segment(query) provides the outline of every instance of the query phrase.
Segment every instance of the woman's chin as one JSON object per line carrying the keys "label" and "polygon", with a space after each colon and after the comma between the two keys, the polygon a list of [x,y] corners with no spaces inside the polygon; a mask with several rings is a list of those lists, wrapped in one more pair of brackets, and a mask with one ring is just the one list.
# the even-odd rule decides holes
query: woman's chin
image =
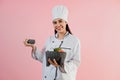
{"label": "woman's chin", "polygon": [[59,30],[56,32],[61,33],[64,31]]}
{"label": "woman's chin", "polygon": [[63,30],[59,29],[61,30],[55,30],[59,33],[63,33],[65,31]]}

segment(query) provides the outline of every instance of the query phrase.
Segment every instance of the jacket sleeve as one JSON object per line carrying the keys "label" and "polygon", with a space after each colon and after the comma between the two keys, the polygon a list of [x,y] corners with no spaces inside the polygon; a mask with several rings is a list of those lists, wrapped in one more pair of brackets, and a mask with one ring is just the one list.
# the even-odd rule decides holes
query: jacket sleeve
{"label": "jacket sleeve", "polygon": [[45,48],[42,49],[42,51],[38,51],[40,50],[36,47],[34,51],[32,49],[32,53],[31,54],[33,59],[37,60],[41,62],[43,62],[43,59]]}
{"label": "jacket sleeve", "polygon": [[74,54],[72,58],[73,59],[71,59],[68,61],[64,63],[64,69],[60,67],[60,71],[64,73],[69,73],[74,70],[75,70],[79,67],[80,63],[80,47],[81,49],[80,44],[80,42],[79,39],[73,50],[73,54]]}
{"label": "jacket sleeve", "polygon": [[41,62],[43,62],[43,59],[46,48],[50,41],[50,37],[49,37],[46,42],[42,50],[40,51],[36,46],[34,51],[33,49],[31,53],[33,59],[37,60]]}

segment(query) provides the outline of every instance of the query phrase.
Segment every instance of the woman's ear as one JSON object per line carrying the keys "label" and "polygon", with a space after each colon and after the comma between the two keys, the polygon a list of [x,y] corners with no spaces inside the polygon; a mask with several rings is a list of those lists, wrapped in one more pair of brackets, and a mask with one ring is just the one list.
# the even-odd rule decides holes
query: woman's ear
{"label": "woman's ear", "polygon": [[66,25],[68,24],[67,21],[65,21]]}

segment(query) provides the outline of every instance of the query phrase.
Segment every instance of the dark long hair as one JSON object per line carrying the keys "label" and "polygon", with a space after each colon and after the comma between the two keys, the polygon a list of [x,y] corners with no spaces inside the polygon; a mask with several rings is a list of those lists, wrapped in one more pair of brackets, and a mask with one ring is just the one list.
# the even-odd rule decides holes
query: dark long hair
{"label": "dark long hair", "polygon": [[[66,31],[68,31],[71,35],[72,33],[70,29],[68,24],[66,24]],[[57,32],[55,29],[54,31],[55,35]]]}

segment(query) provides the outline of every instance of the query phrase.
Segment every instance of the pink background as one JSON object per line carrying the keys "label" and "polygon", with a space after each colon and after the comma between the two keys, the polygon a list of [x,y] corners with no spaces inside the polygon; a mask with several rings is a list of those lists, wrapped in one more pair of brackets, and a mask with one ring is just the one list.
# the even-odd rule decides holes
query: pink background
{"label": "pink background", "polygon": [[77,80],[120,80],[120,0],[40,0],[0,0],[0,80],[41,80],[41,63],[32,59],[31,56],[31,48],[25,47],[23,43],[24,39],[28,38],[32,38],[36,39],[36,45],[41,49],[44,44],[44,43],[48,36],[53,35],[53,27],[52,22],[51,11],[52,7],[58,4],[62,4],[67,6],[69,10],[69,25],[73,33],[79,38],[80,38],[81,42],[82,49],[81,50],[81,64],[78,71]]}

